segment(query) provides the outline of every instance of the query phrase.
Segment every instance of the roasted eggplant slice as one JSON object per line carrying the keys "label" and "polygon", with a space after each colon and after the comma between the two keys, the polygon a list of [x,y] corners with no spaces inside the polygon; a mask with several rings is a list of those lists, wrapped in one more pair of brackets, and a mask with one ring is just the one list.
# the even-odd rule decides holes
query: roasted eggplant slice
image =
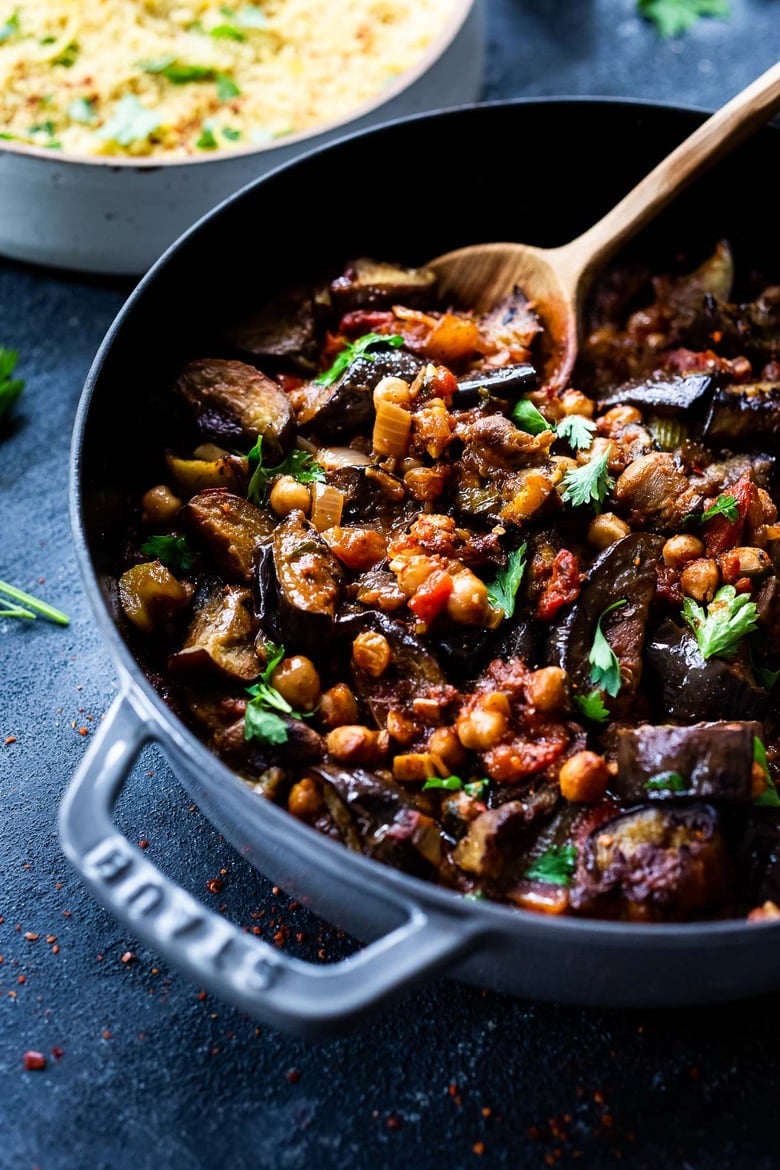
{"label": "roasted eggplant slice", "polygon": [[634,728],[622,728],[617,733],[617,751],[618,773],[610,786],[628,805],[642,801],[696,798],[743,805],[750,801],[755,738],[764,739],[764,728],[760,722],[701,722],[686,726],[644,724]]}
{"label": "roasted eggplant slice", "polygon": [[[321,652],[331,633],[338,603],[343,575],[340,565],[321,536],[300,511],[293,511],[276,525],[270,540],[278,601],[278,626],[283,640],[299,649]],[[267,614],[264,610],[260,615],[261,624],[265,624]]]}
{"label": "roasted eggplant slice", "polygon": [[359,309],[390,309],[397,303],[412,307],[429,304],[435,292],[437,278],[432,270],[424,268],[409,268],[367,257],[361,257],[349,262],[343,273],[330,283],[330,292],[335,309],[341,314]]}
{"label": "roasted eggplant slice", "polygon": [[746,448],[760,451],[771,450],[775,447],[780,436],[780,381],[739,384],[721,388],[716,394],[711,404],[704,430],[704,442],[714,447]]}
{"label": "roasted eggplant slice", "polygon": [[246,316],[225,331],[226,338],[244,360],[269,359],[274,362],[290,361],[304,373],[315,371],[318,353],[318,324],[331,300],[326,288],[312,290],[306,287],[288,289],[272,301]]}
{"label": "roasted eggplant slice", "polygon": [[514,400],[535,386],[537,381],[537,370],[527,362],[493,369],[487,369],[479,376],[470,375],[459,380],[454,398],[458,407],[470,405],[478,402],[484,395],[491,395],[499,398],[504,397]]}
{"label": "roasted eggplant slice", "polygon": [[245,498],[222,488],[209,488],[198,493],[180,511],[181,520],[196,541],[206,549],[214,562],[231,581],[249,582],[253,579],[255,559],[259,547],[273,529],[273,520],[268,514]]}
{"label": "roasted eggplant slice", "polygon": [[406,350],[377,344],[365,355],[355,358],[347,367],[343,374],[331,384],[323,385],[313,381],[301,397],[298,412],[298,424],[306,432],[314,433],[324,439],[330,439],[358,429],[371,421],[374,415],[373,390],[384,377],[393,376],[401,378],[411,383],[425,362]]}
{"label": "roasted eggplant slice", "polygon": [[600,405],[604,410],[619,405],[629,405],[661,415],[673,415],[688,414],[695,406],[705,406],[716,386],[716,379],[711,373],[668,374],[658,373],[647,379],[633,380],[611,390],[600,398]]}
{"label": "roasted eggplant slice", "polygon": [[768,707],[767,691],[758,685],[751,672],[743,665],[717,657],[703,658],[693,634],[677,625],[671,618],[665,618],[648,640],[647,657],[650,672],[655,684],[650,690],[658,705],[660,717],[684,723],[725,720],[763,721]]}
{"label": "roasted eggplant slice", "polygon": [[591,831],[580,848],[577,866],[570,894],[570,904],[576,912],[639,920],[681,920],[717,911],[725,902],[730,874],[727,850],[717,811],[710,805],[697,803],[683,807],[647,804],[624,811]]}
{"label": "roasted eggplant slice", "polygon": [[294,428],[293,411],[288,397],[276,383],[253,367],[240,361],[213,358],[193,360],[182,369],[174,385],[174,392],[186,406],[199,433],[206,440],[242,451],[250,450],[258,438],[262,438],[270,463],[279,462],[292,443]]}
{"label": "roasted eggplant slice", "polygon": [[195,597],[193,621],[180,649],[168,658],[168,667],[175,676],[193,676],[215,672],[238,682],[250,683],[258,677],[263,665],[255,649],[257,622],[253,612],[251,591],[245,587],[212,583]]}

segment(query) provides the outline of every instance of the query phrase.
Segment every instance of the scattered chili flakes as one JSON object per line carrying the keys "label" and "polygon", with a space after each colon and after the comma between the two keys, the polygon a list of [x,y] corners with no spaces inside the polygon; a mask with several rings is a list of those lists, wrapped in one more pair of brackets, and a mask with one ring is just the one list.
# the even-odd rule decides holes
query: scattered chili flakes
{"label": "scattered chili flakes", "polygon": [[478,1141],[473,1144],[472,1148],[472,1152],[476,1155],[481,1156],[485,1153],[485,1145],[483,1141]]}
{"label": "scattered chili flakes", "polygon": [[301,1076],[300,1070],[296,1068],[290,1068],[285,1075],[287,1081],[291,1084],[299,1083],[298,1082]]}
{"label": "scattered chili flakes", "polygon": [[29,1050],[24,1053],[23,1060],[24,1069],[28,1071],[35,1071],[45,1069],[47,1064],[45,1055],[39,1051]]}
{"label": "scattered chili flakes", "polygon": [[37,941],[39,937],[38,933],[30,931],[24,932],[24,938],[29,941]]}
{"label": "scattered chili flakes", "polygon": [[200,991],[197,996],[198,1002],[203,1002],[207,997],[207,991]]}
{"label": "scattered chili flakes", "polygon": [[46,940],[47,944],[51,944],[56,943],[57,939],[57,935],[50,934],[46,936]]}
{"label": "scattered chili flakes", "polygon": [[385,1123],[387,1129],[397,1131],[403,1127],[403,1119],[398,1113],[392,1113],[387,1116]]}
{"label": "scattered chili flakes", "polygon": [[101,1034],[104,1040],[108,1040],[112,1038],[112,1033],[108,1030],[103,1030]]}
{"label": "scattered chili flakes", "polygon": [[13,735],[10,735],[5,738],[4,742],[7,746],[13,744],[17,742],[17,737]]}
{"label": "scattered chili flakes", "polygon": [[64,1055],[64,1051],[61,1047],[57,1046],[53,1046],[51,1049],[51,1054],[54,1059],[58,1062]]}
{"label": "scattered chili flakes", "polygon": [[120,961],[124,964],[129,964],[135,961],[136,957],[134,953],[128,950],[122,954]]}
{"label": "scattered chili flakes", "polygon": [[210,893],[215,894],[221,892],[224,887],[224,882],[218,878],[207,879],[206,887]]}
{"label": "scattered chili flakes", "polygon": [[146,838],[139,840],[138,844],[140,848],[146,850],[149,846],[149,842]]}

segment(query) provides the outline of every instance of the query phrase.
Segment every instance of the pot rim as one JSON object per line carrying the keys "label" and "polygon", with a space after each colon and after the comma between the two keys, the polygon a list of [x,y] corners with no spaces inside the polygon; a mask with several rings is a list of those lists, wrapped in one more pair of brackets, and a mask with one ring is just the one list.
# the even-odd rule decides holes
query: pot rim
{"label": "pot rim", "polygon": [[[117,336],[162,270],[217,218],[227,215],[235,202],[252,197],[252,192],[281,172],[297,166],[303,159],[328,152],[355,138],[374,137],[400,124],[457,117],[462,113],[508,107],[587,105],[622,107],[639,113],[655,111],[705,117],[710,111],[706,107],[638,98],[630,99],[609,95],[561,95],[553,97],[524,97],[472,103],[405,116],[365,130],[359,130],[310,151],[258,177],[221,202],[184,232],[160,257],[135,286],[112,321],[94,357],[83,386],[74,422],[69,461],[69,510],[79,567],[87,596],[125,691],[142,697],[160,735],[162,749],[171,740],[190,766],[217,775],[220,785],[229,785],[247,804],[258,799],[237,774],[212,753],[176,715],[154,689],[125,642],[101,592],[87,540],[82,509],[81,474],[85,431],[91,405],[103,368]],[[368,882],[388,883],[398,896],[411,904],[431,906],[472,921],[474,915],[495,933],[514,932],[534,938],[570,940],[575,947],[579,940],[614,948],[615,943],[631,947],[669,946],[679,950],[693,949],[710,940],[733,946],[744,944],[758,929],[767,933],[767,942],[780,937],[780,920],[749,922],[744,918],[678,923],[641,923],[538,913],[486,900],[468,900],[458,893],[352,851],[316,831],[270,801],[263,802],[263,817],[301,854],[318,853],[318,863],[333,873],[350,866]]]}
{"label": "pot rim", "polygon": [[0,140],[0,160],[4,154],[53,164],[67,164],[71,166],[95,167],[117,171],[145,171],[168,170],[197,165],[228,165],[231,160],[261,156],[309,142],[313,145],[319,137],[342,131],[348,134],[350,125],[383,108],[418,82],[445,55],[473,11],[478,8],[483,0],[451,0],[453,8],[439,34],[427,47],[415,64],[400,74],[372,98],[366,99],[346,114],[289,135],[271,141],[228,150],[224,149],[195,156],[167,158],[162,154],[138,158],[119,156],[91,156],[9,140]]}

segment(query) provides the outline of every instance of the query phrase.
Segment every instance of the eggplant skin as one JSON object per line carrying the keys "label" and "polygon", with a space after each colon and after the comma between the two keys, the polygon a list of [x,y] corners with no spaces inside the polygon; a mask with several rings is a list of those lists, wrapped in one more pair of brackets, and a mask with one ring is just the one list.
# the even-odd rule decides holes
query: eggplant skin
{"label": "eggplant skin", "polygon": [[780,433],[780,382],[757,382],[747,385],[736,385],[720,389],[713,399],[704,429],[704,441],[715,448],[725,446],[730,448],[756,450],[775,450]]}
{"label": "eggplant skin", "polygon": [[577,867],[570,893],[570,908],[581,914],[642,921],[681,921],[724,910],[731,879],[731,866],[717,811],[710,804],[696,803],[682,807],[647,804],[627,809],[592,830],[580,848]]}
{"label": "eggplant skin", "polygon": [[[338,562],[321,536],[301,511],[292,511],[276,526],[270,539],[277,590],[279,612],[276,624],[284,640],[292,642],[306,651],[321,653],[323,644],[332,632],[343,574]],[[266,615],[261,613],[261,625]]]}
{"label": "eggplant skin", "polygon": [[187,407],[201,436],[206,440],[232,448],[249,450],[260,436],[270,462],[279,462],[291,445],[294,437],[294,415],[289,399],[278,384],[252,366],[236,360],[212,358],[192,360],[180,372],[174,386],[174,392]]}
{"label": "eggplant skin", "polygon": [[[634,728],[621,728],[617,734],[618,773],[610,787],[625,803],[632,804],[641,801],[678,800],[692,797],[745,805],[751,801],[754,738],[764,739],[764,728],[760,722],[714,721],[684,726],[644,724]],[[660,777],[674,772],[679,778],[672,787],[662,787]]]}

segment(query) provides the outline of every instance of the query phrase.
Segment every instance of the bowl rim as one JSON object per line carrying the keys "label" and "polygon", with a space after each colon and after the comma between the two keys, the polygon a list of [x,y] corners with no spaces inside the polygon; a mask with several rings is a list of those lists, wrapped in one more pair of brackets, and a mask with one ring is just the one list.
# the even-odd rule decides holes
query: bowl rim
{"label": "bowl rim", "polygon": [[335,117],[306,129],[265,142],[234,148],[224,148],[191,156],[165,158],[165,153],[139,157],[115,155],[90,155],[38,146],[0,137],[0,158],[5,154],[47,162],[106,168],[113,170],[150,171],[207,164],[225,164],[231,160],[270,154],[277,150],[315,142],[320,136],[349,131],[350,126],[384,107],[412,87],[441,59],[458,36],[471,14],[480,8],[484,0],[449,0],[452,8],[438,34],[428,45],[414,64],[399,74],[371,98],[367,98],[347,114]]}
{"label": "bowl rim", "polygon": [[[86,431],[95,393],[117,337],[162,271],[212,221],[229,212],[229,207],[314,155],[328,154],[357,138],[379,136],[399,125],[471,114],[488,117],[490,109],[542,106],[596,105],[650,113],[707,117],[708,107],[659,100],[608,95],[560,95],[505,98],[408,115],[342,136],[255,178],[211,209],[176,239],[135,285],[115,315],[103,337],[84,380],[74,420],[69,460],[69,510],[77,560],[87,598],[119,677],[121,694],[140,695],[161,733],[160,746],[172,745],[193,770],[207,761],[222,785],[227,784],[248,803],[254,798],[245,781],[202,742],[154,688],[121,633],[102,590],[86,530],[86,513],[82,474]],[[284,808],[266,800],[262,806],[269,833],[277,829],[300,855],[318,854],[318,864],[334,873],[346,864],[370,883],[385,882],[406,904],[439,910],[462,921],[481,919],[485,927],[540,939],[557,938],[603,946],[616,944],[639,948],[665,946],[691,951],[709,939],[732,946],[746,945],[759,934],[768,942],[780,940],[780,919],[751,921],[744,917],[686,922],[637,922],[541,913],[490,900],[470,900],[457,892],[351,850],[290,815]],[[769,123],[756,133],[772,132],[780,135],[780,124]],[[182,784],[174,759],[169,759],[172,775]]]}

